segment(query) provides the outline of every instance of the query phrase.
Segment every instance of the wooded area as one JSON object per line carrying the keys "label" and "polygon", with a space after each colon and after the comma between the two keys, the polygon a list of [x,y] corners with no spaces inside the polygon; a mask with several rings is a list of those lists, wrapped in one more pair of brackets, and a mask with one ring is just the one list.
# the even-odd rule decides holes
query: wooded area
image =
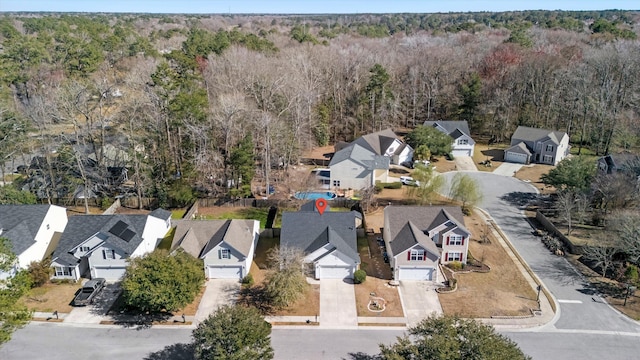
{"label": "wooded area", "polygon": [[289,16],[102,14],[4,14],[0,19],[0,166],[3,177],[18,168],[23,177],[14,183],[42,198],[132,195],[159,198],[159,204],[188,202],[197,196],[248,196],[250,180],[257,174],[267,189],[273,170],[298,163],[302,152],[314,146],[352,140],[365,133],[388,128],[409,130],[427,120],[468,120],[472,133],[493,142],[507,141],[518,124],[568,131],[573,147],[587,147],[598,155],[620,150],[635,150],[640,141],[640,44],[638,39],[640,12],[612,11],[593,12],[532,11],[499,13]]}

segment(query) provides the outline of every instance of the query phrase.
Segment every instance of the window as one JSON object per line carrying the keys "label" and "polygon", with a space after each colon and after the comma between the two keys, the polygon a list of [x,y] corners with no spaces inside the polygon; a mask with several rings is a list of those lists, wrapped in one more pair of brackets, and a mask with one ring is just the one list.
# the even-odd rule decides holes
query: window
{"label": "window", "polygon": [[51,229],[50,228],[50,224],[47,224],[46,227],[47,230]]}
{"label": "window", "polygon": [[553,157],[549,155],[544,155],[543,158],[543,162],[546,163],[553,163]]}
{"label": "window", "polygon": [[103,258],[106,259],[115,259],[115,250],[109,249],[104,249],[103,252]]}
{"label": "window", "polygon": [[425,253],[424,255],[424,250],[420,249],[412,249],[410,255],[410,260],[413,261],[423,261],[424,259]]}
{"label": "window", "polygon": [[461,145],[468,145],[468,139],[460,139],[459,141],[458,139],[458,144]]}
{"label": "window", "polygon": [[70,268],[66,267],[55,266],[55,276],[71,276],[71,273]]}
{"label": "window", "polygon": [[82,246],[78,249],[82,252],[86,252],[90,251],[91,248],[88,246]]}
{"label": "window", "polygon": [[460,235],[451,235],[449,238],[448,246],[449,245],[463,245],[463,237]]}
{"label": "window", "polygon": [[553,145],[546,145],[546,152],[552,152],[554,149]]}
{"label": "window", "polygon": [[341,185],[340,180],[333,180],[333,186],[336,187],[340,187]]}
{"label": "window", "polygon": [[228,249],[220,249],[220,259],[230,259],[230,250]]}
{"label": "window", "polygon": [[448,252],[446,261],[462,261],[462,253],[460,252]]}

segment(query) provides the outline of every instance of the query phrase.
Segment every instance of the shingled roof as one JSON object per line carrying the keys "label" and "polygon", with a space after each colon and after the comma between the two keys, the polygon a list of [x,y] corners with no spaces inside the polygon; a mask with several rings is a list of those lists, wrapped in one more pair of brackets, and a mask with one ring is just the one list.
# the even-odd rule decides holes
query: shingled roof
{"label": "shingled roof", "polygon": [[512,136],[511,141],[512,145],[520,141],[527,141],[532,142],[540,140],[546,140],[548,137],[554,144],[558,145],[563,136],[567,134],[559,131],[553,131],[545,129],[535,128],[522,126],[518,126],[518,127]]}
{"label": "shingled roof", "polygon": [[205,255],[212,249],[223,241],[237,251],[245,256],[249,255],[254,238],[253,231],[255,220],[251,220],[233,219],[234,220],[178,220],[172,221],[176,228],[172,247],[172,251],[178,248],[182,248],[188,253],[196,257],[201,257]]}
{"label": "shingled roof", "polygon": [[12,249],[15,254],[21,254],[35,243],[35,237],[47,214],[52,205],[0,205],[0,229],[2,229],[0,236],[9,239]]}

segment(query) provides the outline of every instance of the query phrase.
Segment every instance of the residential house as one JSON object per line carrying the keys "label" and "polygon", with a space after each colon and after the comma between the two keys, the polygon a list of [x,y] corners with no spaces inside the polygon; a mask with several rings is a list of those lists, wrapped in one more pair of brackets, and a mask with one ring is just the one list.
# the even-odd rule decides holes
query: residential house
{"label": "residential house", "polygon": [[139,214],[91,215],[77,215],[70,217],[66,228],[52,257],[52,266],[54,270],[53,278],[78,280],[81,276],[95,278],[102,277],[112,282],[121,279],[125,272],[128,258],[142,256],[154,250],[162,238],[168,233],[171,223],[171,212],[161,209],[157,209],[146,215]]}
{"label": "residential house", "polygon": [[413,157],[413,151],[412,147],[397,138],[396,134],[390,129],[386,129],[381,131],[362,136],[353,141],[351,144],[357,144],[370,151],[378,155],[389,157],[391,163],[396,165],[412,161]]}
{"label": "residential house", "polygon": [[640,156],[634,154],[628,153],[621,153],[617,154],[610,154],[602,157],[598,159],[597,163],[598,171],[604,174],[614,174],[620,172],[626,171],[629,166],[635,164],[640,165]]}
{"label": "residential house", "polygon": [[473,156],[474,150],[475,142],[471,137],[467,121],[441,121],[426,121],[423,126],[431,126],[444,133],[449,135],[453,139],[452,148],[452,154],[454,157],[461,156]]}
{"label": "residential house", "polygon": [[235,219],[233,220],[174,220],[172,225],[176,228],[171,249],[172,253],[181,249],[195,257],[204,260],[204,270],[206,278],[218,278],[241,279],[249,273],[253,259],[259,235],[260,222],[256,220],[249,220]]}
{"label": "residential house", "polygon": [[427,280],[438,281],[438,264],[444,264],[454,261],[467,262],[468,245],[471,234],[465,227],[463,214],[460,207],[412,206],[387,206],[384,210],[384,225],[383,236],[394,280]]}
{"label": "residential house", "polygon": [[514,133],[511,139],[510,147],[504,151],[504,160],[508,162],[528,164],[533,163],[556,165],[568,155],[570,150],[569,141],[569,136],[564,132],[547,130],[543,129],[519,126]]}
{"label": "residential house", "polygon": [[390,157],[376,154],[358,144],[352,144],[347,147],[340,150],[335,153],[329,165],[330,171],[329,175],[332,188],[341,189],[360,189],[367,188],[374,185],[376,181],[387,182],[390,163]]}
{"label": "residential house", "polygon": [[67,224],[67,214],[65,208],[53,205],[0,205],[0,236],[9,240],[12,250],[17,255],[17,261],[12,269],[6,272],[0,271],[0,280],[13,276],[18,269],[26,269],[30,263],[40,261],[52,254]]}
{"label": "residential house", "polygon": [[358,270],[361,262],[357,247],[357,227],[361,226],[362,220],[361,214],[355,211],[345,212],[330,212],[328,205],[322,213],[317,209],[314,202],[309,202],[302,207],[300,211],[294,212],[283,212],[282,217],[282,224],[280,242],[281,249],[292,248],[297,248],[303,251],[305,255],[305,261],[309,266],[316,279],[334,279],[353,278],[354,272]]}

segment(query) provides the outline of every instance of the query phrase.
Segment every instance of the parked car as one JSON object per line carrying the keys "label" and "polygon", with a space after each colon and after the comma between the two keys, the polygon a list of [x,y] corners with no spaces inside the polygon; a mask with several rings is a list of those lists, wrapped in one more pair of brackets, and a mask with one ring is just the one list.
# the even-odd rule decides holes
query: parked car
{"label": "parked car", "polygon": [[414,180],[412,177],[406,176],[402,176],[401,175],[400,180],[403,185],[414,186],[420,186],[420,185],[419,181]]}
{"label": "parked car", "polygon": [[93,303],[93,301],[100,292],[104,287],[107,281],[103,278],[97,278],[87,281],[85,284],[76,295],[73,301],[73,306],[85,306]]}
{"label": "parked car", "polygon": [[430,165],[430,161],[428,160],[415,160],[414,162],[414,166],[419,164],[427,166]]}

